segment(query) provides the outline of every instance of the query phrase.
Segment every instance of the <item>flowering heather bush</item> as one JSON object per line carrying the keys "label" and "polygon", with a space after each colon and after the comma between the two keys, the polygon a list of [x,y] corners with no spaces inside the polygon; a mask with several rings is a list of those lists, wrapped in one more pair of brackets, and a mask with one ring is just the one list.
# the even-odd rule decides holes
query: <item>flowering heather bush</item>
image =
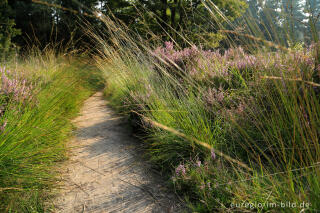
{"label": "flowering heather bush", "polygon": [[252,55],[245,52],[243,48],[240,47],[226,50],[223,54],[220,50],[211,51],[213,50],[204,50],[195,46],[194,46],[180,50],[175,50],[173,42],[165,42],[165,46],[156,48],[153,53],[153,55],[161,59],[160,61],[164,61],[168,67],[173,68],[177,66],[182,69],[188,74],[196,80],[198,78],[202,80],[218,76],[225,77],[228,79],[232,78],[234,68],[240,72],[240,73],[252,71],[258,73],[265,72],[269,72],[276,69],[278,74],[279,71],[296,75],[295,77],[307,78],[308,80],[311,76],[311,70],[315,69],[315,63],[311,48],[307,48],[303,50],[292,51],[288,53],[272,52]]}
{"label": "flowering heather bush", "polygon": [[32,99],[32,85],[29,85],[27,81],[24,79],[22,80],[17,77],[18,76],[14,74],[4,68],[0,68],[1,78],[1,85],[0,89],[1,95],[3,95],[12,99],[17,102],[23,103]]}
{"label": "flowering heather bush", "polygon": [[181,175],[185,175],[186,173],[186,169],[184,165],[182,164],[181,164],[176,168],[175,172],[176,170],[176,175],[180,176]]}
{"label": "flowering heather bush", "polygon": [[201,50],[200,50],[195,46],[190,47],[192,48],[186,48],[180,51],[175,50],[174,48],[174,44],[171,42],[165,42],[165,47],[157,47],[159,48],[155,49],[154,54],[155,56],[159,56],[164,60],[170,64],[175,64],[179,66],[187,65],[188,64],[192,63],[194,58],[198,56]]}
{"label": "flowering heather bush", "polygon": [[226,170],[222,170],[218,168],[218,162],[214,161],[215,157],[214,151],[212,149],[213,156],[209,159],[204,160],[202,161],[197,158],[187,161],[178,165],[171,179],[172,180],[177,190],[182,191],[186,188],[192,186],[193,190],[199,197],[200,202],[205,202],[208,208],[212,210],[218,207],[221,200],[225,203],[230,202],[230,197],[232,193],[232,188],[230,184],[220,184],[228,182],[228,176]]}
{"label": "flowering heather bush", "polygon": [[[260,202],[268,199],[272,201],[286,200],[295,201],[314,200],[313,203],[318,203],[320,191],[318,177],[314,170],[307,174],[316,174],[307,176],[304,169],[318,164],[319,158],[319,111],[320,107],[319,95],[314,86],[310,86],[310,82],[302,81],[314,81],[313,74],[317,67],[312,48],[297,49],[285,51],[265,51],[261,49],[250,53],[241,47],[225,50],[207,50],[194,46],[180,50],[171,42],[166,42],[164,46],[156,48],[151,56],[153,60],[147,60],[143,67],[127,66],[123,75],[116,66],[107,82],[117,93],[112,93],[110,98],[126,101],[126,108],[120,110],[126,112],[133,110],[154,121],[188,136],[187,140],[180,140],[182,136],[150,124],[141,125],[150,139],[151,160],[163,166],[164,170],[174,165],[172,179],[174,185],[178,192],[185,195],[193,202],[194,211],[201,212],[244,211],[235,209],[229,204],[240,202]],[[220,155],[216,155],[214,150],[204,152],[201,147],[193,146],[193,138],[208,144],[234,159],[247,165],[253,173],[244,170]],[[146,72],[145,66],[153,72]],[[302,167],[301,173],[296,172]],[[141,122],[139,117],[135,121]]]}
{"label": "flowering heather bush", "polygon": [[[177,50],[172,42],[165,42],[164,47],[159,47],[154,50],[153,54],[166,67],[169,72],[175,72],[181,69],[185,75],[201,85],[201,100],[207,107],[209,111],[219,115],[241,115],[247,107],[252,108],[252,106],[248,106],[248,100],[253,98],[261,85],[261,76],[274,76],[312,81],[312,74],[315,68],[315,61],[313,56],[313,52],[311,47],[299,50],[293,50],[286,52],[267,52],[252,54],[247,53],[244,49],[240,47],[227,50],[223,52],[219,50],[204,50],[195,46],[181,50]],[[189,82],[186,82],[186,87],[189,88]],[[264,95],[260,94],[261,98]]]}
{"label": "flowering heather bush", "polygon": [[[31,101],[32,97],[32,93],[33,87],[24,79],[22,79],[22,80],[18,78],[17,74],[11,72],[4,67],[0,69],[1,76],[0,95],[0,119],[4,114],[8,107],[9,102],[13,101],[14,102],[18,104],[24,104]],[[7,124],[7,120],[3,120],[0,124],[0,132],[4,131]]]}

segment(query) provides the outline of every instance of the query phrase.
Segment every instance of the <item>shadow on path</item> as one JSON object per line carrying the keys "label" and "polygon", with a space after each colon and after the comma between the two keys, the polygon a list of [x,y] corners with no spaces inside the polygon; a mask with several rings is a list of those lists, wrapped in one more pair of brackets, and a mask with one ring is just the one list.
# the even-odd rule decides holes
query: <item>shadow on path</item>
{"label": "shadow on path", "polygon": [[74,120],[74,122],[78,128],[75,139],[70,142],[71,152],[70,160],[63,170],[62,175],[63,182],[62,191],[57,198],[56,203],[56,211],[59,212],[166,212],[182,212],[181,204],[174,195],[168,191],[161,177],[153,172],[148,164],[143,161],[139,149],[139,145],[135,139],[131,137],[128,127],[125,120],[114,113],[111,109],[106,106],[107,102],[103,100],[102,93],[97,93],[86,101],[79,117]]}

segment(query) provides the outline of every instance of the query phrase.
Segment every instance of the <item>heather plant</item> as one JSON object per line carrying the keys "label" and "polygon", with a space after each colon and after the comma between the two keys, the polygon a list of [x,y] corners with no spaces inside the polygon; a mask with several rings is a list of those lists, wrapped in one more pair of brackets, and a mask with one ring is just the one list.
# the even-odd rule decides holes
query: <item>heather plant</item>
{"label": "heather plant", "polygon": [[281,54],[281,52],[271,52],[254,54],[250,54],[240,47],[226,50],[222,53],[218,50],[203,50],[195,46],[176,51],[172,42],[165,42],[165,47],[157,47],[153,52],[156,57],[161,59],[160,61],[165,62],[165,65],[169,68],[182,69],[187,74],[196,80],[202,77],[201,79],[210,81],[210,77],[219,76],[226,77],[232,74],[232,69],[235,69],[245,76],[254,70],[258,70],[268,74],[272,74],[272,70],[275,68],[282,71],[291,72],[290,75],[298,69],[300,70],[295,77],[302,77],[306,80],[311,80],[312,70],[319,68],[315,66],[315,61],[313,53],[313,44],[309,48],[298,50],[293,50],[286,54]]}
{"label": "heather plant", "polygon": [[[318,205],[315,196],[318,186],[313,175],[307,176],[305,181],[301,182],[304,172],[315,173],[318,160],[318,136],[319,94],[311,82],[314,66],[313,55],[308,49],[286,52],[258,52],[253,55],[240,48],[227,50],[223,53],[216,51],[204,58],[200,50],[191,59],[199,57],[211,64],[215,68],[201,70],[197,63],[187,63],[186,55],[178,53],[170,43],[166,43],[163,51],[156,47],[159,57],[154,62],[153,66],[136,61],[109,60],[107,66],[104,60],[100,61],[100,65],[107,75],[107,91],[111,98],[113,105],[121,111],[129,114],[135,123],[139,123],[147,134],[150,147],[147,156],[165,171],[171,168],[174,172],[173,181],[176,191],[187,192],[188,200],[193,203],[192,208],[199,211],[224,210],[242,211],[246,208],[232,205],[239,202],[254,203],[264,202],[267,197],[270,202],[279,203],[284,200],[299,203],[305,201],[311,202],[314,206]],[[163,125],[205,142],[241,161],[247,163],[255,172],[244,171],[232,164],[223,162],[223,158],[219,158],[219,163],[208,160],[209,152],[194,143],[162,129],[143,122],[143,117],[136,116],[132,111],[141,113],[146,117]],[[273,207],[253,208],[261,212],[276,208]],[[286,185],[288,181],[294,186],[289,191]],[[198,73],[206,73],[208,77],[200,78]],[[188,72],[194,68],[199,69],[197,73]],[[222,75],[218,67],[223,67],[225,71]],[[177,77],[176,72],[182,72],[185,74]],[[266,188],[271,187],[275,194],[271,193]],[[176,59],[171,55],[180,55]],[[219,76],[218,83],[214,80]],[[156,66],[158,70],[151,70]],[[195,84],[188,84],[191,80]],[[154,53],[151,57],[156,57]]]}
{"label": "heather plant", "polygon": [[[230,44],[230,48],[213,49],[205,48],[191,43],[188,47],[183,48],[174,40],[155,45],[148,43],[133,32],[127,33],[126,27],[114,23],[110,18],[101,16],[111,39],[107,41],[97,35],[93,35],[100,43],[100,56],[97,60],[99,68],[105,73],[107,84],[105,91],[113,106],[122,113],[127,114],[135,126],[142,129],[148,157],[159,169],[169,176],[174,189],[188,201],[191,209],[197,212],[267,212],[288,212],[319,210],[320,191],[319,182],[319,108],[319,86],[313,73],[319,69],[313,43],[309,46],[295,46],[285,47],[252,35],[246,35],[246,41],[236,46]],[[308,206],[283,207],[282,202],[299,204],[308,202]]]}
{"label": "heather plant", "polygon": [[[197,159],[189,159],[187,163],[178,165],[178,166],[175,170],[175,172],[171,178],[174,186],[176,190],[182,191],[191,186],[192,190],[195,194],[193,195],[196,199],[200,201],[198,204],[198,211],[205,211],[205,209],[209,209],[217,212],[222,211],[228,209],[222,207],[222,203],[226,206],[230,204],[232,200],[233,190],[232,185],[228,183],[231,179],[228,176],[229,172],[227,170],[223,170],[223,167],[219,161],[215,161],[211,158],[208,158],[202,161],[196,158]],[[226,182],[227,184],[219,184],[222,182]],[[189,199],[192,199],[192,195],[191,195]]]}
{"label": "heather plant", "polygon": [[4,67],[0,69],[1,76],[0,99],[0,132],[4,132],[7,124],[7,120],[2,118],[5,114],[7,110],[12,110],[14,109],[20,111],[21,114],[25,104],[34,103],[33,96],[33,86],[24,79],[20,80],[17,76],[17,73],[14,74],[8,70]]}
{"label": "heather plant", "polygon": [[[199,79],[193,73],[189,79],[207,83],[201,85],[201,89],[195,88],[201,98],[193,100],[205,105],[204,109],[211,121],[208,125],[212,128],[217,128],[214,121],[219,121],[219,127],[225,130],[224,134],[213,144],[220,149],[227,150],[235,158],[240,159],[255,168],[264,172],[244,175],[230,166],[225,166],[225,171],[230,177],[225,179],[225,173],[220,177],[221,170],[214,177],[204,171],[205,178],[200,175],[195,168],[189,165],[195,165],[192,160],[187,163],[180,164],[176,169],[175,186],[181,191],[185,191],[187,186],[197,185],[198,189],[192,188],[191,191],[197,195],[194,201],[200,199],[200,204],[196,204],[194,208],[203,211],[215,209],[217,205],[225,209],[238,210],[233,203],[264,203],[267,197],[271,203],[280,203],[284,200],[293,203],[310,202],[317,209],[319,197],[315,194],[319,191],[317,180],[318,151],[319,125],[318,117],[320,113],[318,85],[311,82],[313,70],[315,69],[314,58],[309,48],[297,51],[283,52],[264,52],[251,55],[239,48],[226,51],[224,55],[219,54],[220,60],[213,60],[208,56],[209,64],[212,60],[215,66],[225,67],[226,72],[222,77],[218,71],[220,79],[218,84],[210,77]],[[205,186],[207,181],[217,181],[217,185],[231,189],[226,191],[219,189],[219,195],[213,193]],[[181,130],[185,133],[186,129],[185,125],[169,124],[158,117],[149,116],[162,123]],[[284,209],[264,205],[255,209],[262,211],[273,209],[284,211]],[[179,101],[189,107],[193,106],[179,95]],[[204,70],[211,76],[216,76],[215,69]],[[192,92],[188,91],[185,95],[192,99]],[[274,194],[268,190],[264,190],[269,184]],[[199,138],[199,135],[188,132],[189,135]],[[167,109],[178,109],[182,107],[171,106]],[[292,184],[291,189],[286,188],[285,184]],[[241,179],[245,181],[239,187],[238,183]],[[227,200],[217,202],[216,197]],[[210,133],[217,137],[217,131]],[[143,103],[142,99],[134,103]],[[309,175],[304,175],[307,170]],[[195,194],[190,194],[191,199]],[[207,137],[206,142],[211,141]],[[192,115],[188,115],[190,120]],[[199,129],[197,134],[201,134]],[[307,181],[302,181],[305,177]],[[286,211],[291,211],[287,207]]]}
{"label": "heather plant", "polygon": [[0,212],[49,212],[51,207],[52,189],[57,183],[57,164],[66,158],[65,142],[69,137],[73,128],[71,124],[70,119],[77,114],[82,102],[96,89],[99,82],[98,74],[85,58],[78,59],[50,50],[41,53],[37,49],[37,55],[33,53],[23,59],[19,58],[14,61],[17,63],[6,62],[5,66],[1,66],[0,125]]}
{"label": "heather plant", "polygon": [[24,79],[20,80],[17,76],[17,72],[16,74],[14,74],[8,70],[7,71],[5,67],[1,68],[0,67],[1,79],[1,94],[4,96],[9,97],[9,99],[12,99],[17,102],[26,102],[31,101],[32,97],[32,85]]}

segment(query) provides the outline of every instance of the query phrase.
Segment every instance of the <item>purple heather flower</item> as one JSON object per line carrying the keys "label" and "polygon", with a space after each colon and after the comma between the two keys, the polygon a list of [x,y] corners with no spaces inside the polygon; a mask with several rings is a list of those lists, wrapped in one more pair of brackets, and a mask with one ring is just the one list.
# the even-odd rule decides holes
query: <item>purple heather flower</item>
{"label": "purple heather flower", "polygon": [[180,164],[176,169],[175,173],[176,171],[176,175],[181,175],[179,174],[185,175],[186,174],[186,170],[184,165],[182,164]]}
{"label": "purple heather flower", "polygon": [[15,101],[23,102],[31,99],[32,97],[32,86],[27,86],[27,81],[24,79],[19,79],[18,76],[14,76],[8,71],[4,68],[0,68],[1,78],[1,82],[0,91],[5,94],[8,95],[12,95]]}
{"label": "purple heather flower", "polygon": [[314,58],[312,57],[313,58],[307,57],[305,60],[306,64],[311,67],[312,66],[314,65]]}
{"label": "purple heather flower", "polygon": [[189,73],[192,77],[193,76],[197,74],[197,70],[194,68],[192,68]]}
{"label": "purple heather flower", "polygon": [[224,93],[221,89],[220,92],[216,95],[217,101],[221,103],[224,99]]}
{"label": "purple heather flower", "polygon": [[201,165],[201,161],[199,159],[196,163],[196,164],[199,168]]}
{"label": "purple heather flower", "polygon": [[211,156],[212,160],[215,160],[216,159],[216,155],[213,148],[211,150]]}
{"label": "purple heather flower", "polygon": [[0,131],[3,132],[4,131],[7,124],[7,121],[5,121],[0,127]]}
{"label": "purple heather flower", "polygon": [[174,50],[174,46],[173,42],[167,41],[166,43],[165,41],[165,46],[166,50],[170,51]]}
{"label": "purple heather flower", "polygon": [[215,96],[217,92],[218,91],[214,88],[208,88],[208,90],[205,94],[204,96],[205,100],[206,101],[208,105],[213,105],[215,102]]}
{"label": "purple heather flower", "polygon": [[[320,70],[320,67],[314,67],[314,59],[312,56],[313,52],[311,47],[305,51],[298,51],[294,53],[288,53],[284,55],[280,52],[251,55],[248,53],[241,47],[226,50],[223,55],[219,50],[203,50],[201,47],[193,46],[181,50],[175,49],[174,42],[165,42],[164,47],[159,47],[154,50],[152,54],[161,62],[166,62],[164,66],[170,70],[178,66],[192,77],[196,78],[200,76],[200,79],[213,78],[217,76],[227,78],[233,77],[230,71],[233,68],[243,71],[247,69],[255,69],[263,71],[267,71],[277,69],[280,71],[289,72],[294,72],[298,69],[300,65],[303,65],[313,69],[315,68]],[[210,102],[222,100],[223,94],[214,94],[214,96],[204,98]]]}

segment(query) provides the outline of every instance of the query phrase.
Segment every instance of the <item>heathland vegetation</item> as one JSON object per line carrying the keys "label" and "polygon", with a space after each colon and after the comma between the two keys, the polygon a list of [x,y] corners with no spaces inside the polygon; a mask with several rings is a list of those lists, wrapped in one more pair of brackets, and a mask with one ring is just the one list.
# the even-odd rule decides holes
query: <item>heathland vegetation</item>
{"label": "heathland vegetation", "polygon": [[49,188],[57,184],[56,174],[58,173],[57,163],[66,159],[66,152],[65,141],[71,136],[72,126],[70,121],[77,113],[83,101],[90,96],[95,89],[99,78],[95,77],[96,70],[87,59],[61,54],[48,50],[40,53],[34,50],[26,58],[5,62],[1,66],[1,96],[0,100],[1,108],[0,129],[1,127],[0,140],[0,212],[45,212],[45,201],[49,201]]}
{"label": "heathland vegetation", "polygon": [[[69,119],[75,115],[82,101],[100,86],[99,73],[104,76],[106,97],[117,111],[128,117],[145,147],[145,154],[155,167],[159,168],[171,184],[173,190],[182,197],[193,212],[311,212],[320,210],[320,45],[319,40],[320,4],[318,0],[301,0],[195,1],[191,0],[157,1],[69,1],[42,1],[34,0],[29,3],[17,0],[1,5],[12,10],[26,7],[35,25],[40,23],[31,13],[42,11],[53,27],[32,34],[22,27],[20,38],[19,31],[14,29],[14,17],[18,28],[24,19],[19,19],[20,14],[4,16],[0,6],[0,12],[7,24],[5,28],[0,28],[0,42],[6,41],[5,56],[1,65],[0,164],[0,210],[36,212],[46,211],[50,197],[50,189],[55,181],[56,162],[65,159],[65,142],[71,130]],[[49,48],[43,32],[53,35],[67,53]],[[28,51],[23,36],[29,35],[31,44],[38,45],[40,50]],[[10,34],[20,49],[11,45]],[[76,17],[80,18],[78,25],[71,21]],[[2,33],[1,29],[10,30],[11,34]],[[67,24],[71,30],[65,30]]]}

